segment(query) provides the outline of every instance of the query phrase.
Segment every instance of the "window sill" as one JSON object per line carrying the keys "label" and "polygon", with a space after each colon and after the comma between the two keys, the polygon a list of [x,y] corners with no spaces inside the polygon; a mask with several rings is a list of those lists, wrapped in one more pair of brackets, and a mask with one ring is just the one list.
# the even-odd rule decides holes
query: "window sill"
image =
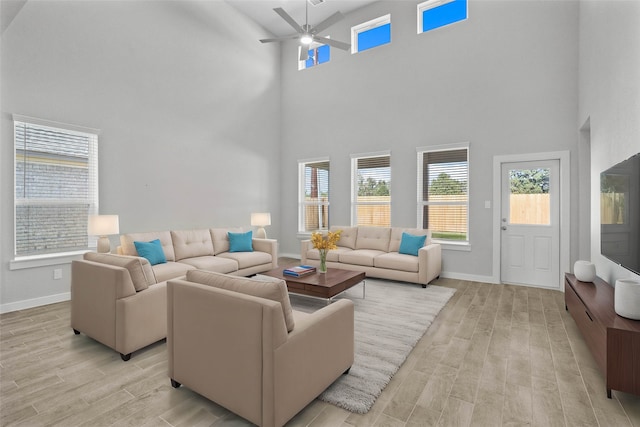
{"label": "window sill", "polygon": [[9,262],[9,270],[16,270],[41,267],[55,265],[66,264],[70,264],[71,261],[80,259],[83,254],[90,250],[83,250],[79,251],[60,253],[43,255],[18,257]]}
{"label": "window sill", "polygon": [[454,242],[432,239],[432,242],[440,244],[443,250],[458,251],[471,251],[471,246],[469,242]]}

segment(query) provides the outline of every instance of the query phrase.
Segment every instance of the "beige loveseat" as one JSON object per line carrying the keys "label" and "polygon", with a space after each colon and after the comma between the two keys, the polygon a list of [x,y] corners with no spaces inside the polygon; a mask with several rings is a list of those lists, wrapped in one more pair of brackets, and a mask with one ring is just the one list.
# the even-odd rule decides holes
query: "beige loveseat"
{"label": "beige loveseat", "polygon": [[[202,269],[235,275],[250,275],[266,271],[277,267],[277,241],[268,239],[252,239],[253,252],[230,252],[227,231],[239,231],[236,229],[204,229],[200,230],[170,231],[121,235],[122,246],[117,249],[120,254],[101,254],[90,252],[85,254],[83,260],[73,261],[71,273],[71,326],[77,335],[81,332],[119,352],[123,360],[129,360],[131,353],[166,337],[166,281],[175,278],[183,278],[189,270]],[[133,241],[148,241],[160,239],[167,262],[152,266],[147,259],[138,256]]]}
{"label": "beige loveseat", "polygon": [[354,360],[354,307],[350,300],[339,300],[311,314],[292,311],[286,285],[283,280],[267,281],[237,277],[195,270],[187,272],[186,280],[170,280],[167,287],[168,319],[167,341],[170,379],[174,387],[185,386],[259,426],[270,427],[283,425],[314,399],[342,374],[347,373]]}
{"label": "beige loveseat", "polygon": [[[431,241],[431,230],[394,227],[374,227],[358,226],[354,227],[332,226],[331,231],[343,230],[336,249],[327,252],[327,268],[333,267],[350,270],[362,271],[366,273],[367,277],[372,277],[416,283],[421,284],[423,288],[429,283],[440,276],[441,270],[441,245]],[[403,232],[418,236],[426,236],[424,244],[418,251],[418,256],[404,254],[399,252]],[[303,240],[301,244],[301,259],[303,264],[318,266],[320,262],[318,250],[313,248],[310,240]]]}

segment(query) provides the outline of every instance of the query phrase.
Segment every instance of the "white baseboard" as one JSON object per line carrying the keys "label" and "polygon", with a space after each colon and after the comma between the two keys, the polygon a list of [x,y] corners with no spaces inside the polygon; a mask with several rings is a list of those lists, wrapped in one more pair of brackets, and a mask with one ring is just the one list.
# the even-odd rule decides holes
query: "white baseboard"
{"label": "white baseboard", "polygon": [[442,271],[440,277],[454,279],[459,280],[472,281],[485,283],[489,283],[498,284],[494,280],[493,276],[486,276],[466,274],[462,273],[450,272],[446,272]]}
{"label": "white baseboard", "polygon": [[69,292],[32,299],[14,302],[12,303],[0,304],[0,313],[5,313],[37,307],[46,305],[70,300],[70,292]]}

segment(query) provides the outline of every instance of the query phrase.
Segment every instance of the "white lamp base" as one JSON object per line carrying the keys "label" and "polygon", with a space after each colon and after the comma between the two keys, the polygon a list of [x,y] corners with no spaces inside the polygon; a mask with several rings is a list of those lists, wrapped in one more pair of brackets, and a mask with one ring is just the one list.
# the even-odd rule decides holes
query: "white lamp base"
{"label": "white lamp base", "polygon": [[255,235],[256,238],[266,239],[267,238],[266,231],[264,227],[259,227]]}
{"label": "white lamp base", "polygon": [[640,320],[640,281],[624,279],[620,279],[616,281],[614,292],[614,304],[615,312],[619,315],[631,319]]}
{"label": "white lamp base", "polygon": [[111,251],[110,246],[110,242],[109,238],[105,236],[100,236],[97,242],[97,252],[100,253],[108,253]]}

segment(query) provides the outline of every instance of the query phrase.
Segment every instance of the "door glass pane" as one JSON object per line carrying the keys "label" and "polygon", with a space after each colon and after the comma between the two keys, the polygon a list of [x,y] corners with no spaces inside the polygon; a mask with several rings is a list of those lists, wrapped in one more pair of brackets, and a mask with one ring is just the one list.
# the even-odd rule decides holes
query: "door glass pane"
{"label": "door glass pane", "polygon": [[509,208],[510,216],[509,223],[514,224],[539,225],[550,225],[549,168],[539,168],[537,169],[512,169],[509,171],[510,185],[510,189]]}

